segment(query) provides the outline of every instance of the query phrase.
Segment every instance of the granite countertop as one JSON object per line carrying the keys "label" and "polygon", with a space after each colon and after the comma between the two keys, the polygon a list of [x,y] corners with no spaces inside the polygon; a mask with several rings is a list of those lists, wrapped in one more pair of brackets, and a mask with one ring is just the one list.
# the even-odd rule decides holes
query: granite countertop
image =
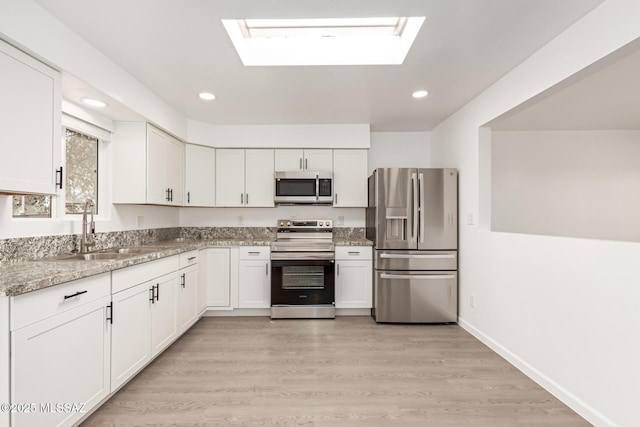
{"label": "granite countertop", "polygon": [[[4,263],[0,265],[0,296],[15,296],[86,277],[127,267],[193,250],[216,246],[269,246],[272,240],[226,239],[216,239],[214,240],[196,240],[170,241],[153,243],[153,251],[141,254],[130,255],[119,259],[86,261],[88,260],[61,261],[53,258],[11,263]],[[336,246],[371,246],[372,242],[365,239],[355,238],[335,240]]]}

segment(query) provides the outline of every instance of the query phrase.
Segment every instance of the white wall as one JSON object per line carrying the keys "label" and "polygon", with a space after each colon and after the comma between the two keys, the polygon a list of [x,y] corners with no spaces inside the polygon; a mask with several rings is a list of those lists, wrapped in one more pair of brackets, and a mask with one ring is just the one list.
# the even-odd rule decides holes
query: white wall
{"label": "white wall", "polygon": [[640,131],[493,131],[491,143],[491,230],[500,231],[640,242],[640,169],[637,164],[640,157]]}
{"label": "white wall", "polygon": [[[640,422],[637,400],[640,395],[640,313],[639,309],[640,245],[634,243],[494,232],[476,225],[460,225],[460,324],[481,339],[596,425],[638,426]],[[460,171],[460,213],[463,218],[469,213],[485,212],[480,203],[486,201],[480,191],[487,177],[480,167],[480,127],[491,120],[628,43],[640,37],[640,3],[636,0],[607,0],[537,52],[432,131],[431,137],[433,166],[457,167]],[[476,308],[470,308],[469,297],[475,295]]]}
{"label": "white wall", "polygon": [[430,167],[431,163],[430,142],[430,132],[371,132],[371,145],[368,155],[368,171],[370,175],[376,168],[383,167]]}

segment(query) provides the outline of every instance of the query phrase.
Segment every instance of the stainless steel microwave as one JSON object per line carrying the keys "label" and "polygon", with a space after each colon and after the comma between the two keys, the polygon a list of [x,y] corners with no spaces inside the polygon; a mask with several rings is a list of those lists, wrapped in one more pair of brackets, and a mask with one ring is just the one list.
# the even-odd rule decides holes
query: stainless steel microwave
{"label": "stainless steel microwave", "polygon": [[332,204],[333,200],[333,178],[331,172],[275,172],[275,198],[274,200],[276,204]]}

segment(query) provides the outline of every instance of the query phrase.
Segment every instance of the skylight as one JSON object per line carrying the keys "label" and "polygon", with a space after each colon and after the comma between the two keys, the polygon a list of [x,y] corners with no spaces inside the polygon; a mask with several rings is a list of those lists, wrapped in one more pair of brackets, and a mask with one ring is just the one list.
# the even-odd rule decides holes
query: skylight
{"label": "skylight", "polygon": [[245,66],[292,65],[356,65],[379,64],[402,64],[425,18],[421,17],[384,17],[380,18],[285,19],[247,19],[222,21],[242,61]]}

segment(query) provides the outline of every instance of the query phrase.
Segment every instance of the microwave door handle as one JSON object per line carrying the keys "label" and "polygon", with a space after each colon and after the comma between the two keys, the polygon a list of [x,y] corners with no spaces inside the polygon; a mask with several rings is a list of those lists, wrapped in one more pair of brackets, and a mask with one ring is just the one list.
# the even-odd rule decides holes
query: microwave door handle
{"label": "microwave door handle", "polygon": [[316,174],[316,201],[319,201],[319,174]]}

